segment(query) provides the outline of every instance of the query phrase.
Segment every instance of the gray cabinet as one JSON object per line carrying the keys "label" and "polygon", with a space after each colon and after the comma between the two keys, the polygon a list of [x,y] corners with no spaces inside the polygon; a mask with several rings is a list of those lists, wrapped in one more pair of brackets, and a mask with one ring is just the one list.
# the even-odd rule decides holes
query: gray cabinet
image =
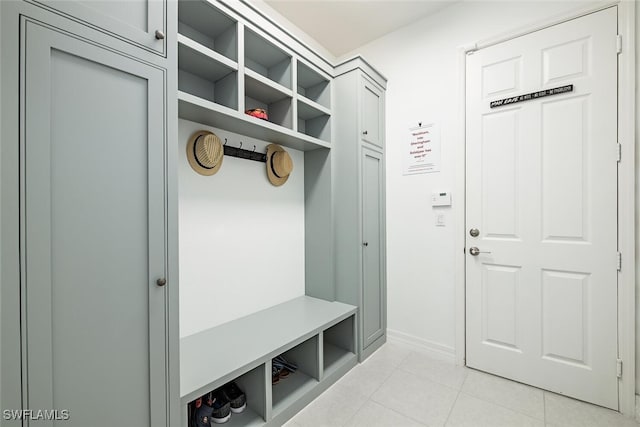
{"label": "gray cabinet", "polygon": [[130,0],[124,1],[102,0],[30,0],[36,3],[63,13],[80,21],[108,32],[114,36],[128,41],[148,50],[164,55],[166,51],[167,17],[167,0]]}
{"label": "gray cabinet", "polygon": [[337,67],[338,75],[334,80],[335,112],[334,116],[335,132],[332,151],[334,224],[334,242],[336,289],[336,300],[358,306],[358,353],[361,361],[386,341],[386,268],[385,213],[384,123],[384,91],[385,79],[358,57]]}
{"label": "gray cabinet", "polygon": [[384,180],[383,157],[381,153],[363,147],[361,154],[362,180],[362,235],[363,239],[362,254],[362,304],[361,308],[363,348],[366,348],[385,334],[385,304],[384,271],[384,229],[383,224],[384,206],[383,201]]}
{"label": "gray cabinet", "polygon": [[[20,32],[8,24],[2,34],[20,41],[20,92],[15,103],[10,96],[3,100],[3,136],[19,131],[20,139],[2,139],[3,151],[13,154],[20,165],[19,180],[13,179],[3,169],[3,200],[11,200],[15,191],[20,196],[20,277],[16,277],[21,295],[17,304],[22,314],[20,329],[22,353],[22,408],[68,410],[67,426],[172,426],[177,418],[176,349],[176,273],[173,262],[174,216],[167,187],[174,173],[167,169],[173,160],[168,147],[167,70],[99,46],[86,36],[95,30],[18,3],[3,10],[3,22],[20,21]],[[9,282],[4,275],[1,295],[12,297]],[[18,75],[3,75],[3,95],[10,84]],[[14,110],[21,111],[21,121],[14,121]],[[4,51],[4,60],[19,52]],[[3,229],[14,219],[4,217]],[[2,267],[9,266],[7,258],[2,257]],[[37,425],[55,425],[50,420]],[[3,334],[3,346],[9,344]],[[26,17],[32,11],[35,19]]]}
{"label": "gray cabinet", "polygon": [[365,76],[362,77],[360,97],[361,97],[361,141],[372,144],[383,149],[384,137],[383,132],[384,116],[383,90],[371,80]]}

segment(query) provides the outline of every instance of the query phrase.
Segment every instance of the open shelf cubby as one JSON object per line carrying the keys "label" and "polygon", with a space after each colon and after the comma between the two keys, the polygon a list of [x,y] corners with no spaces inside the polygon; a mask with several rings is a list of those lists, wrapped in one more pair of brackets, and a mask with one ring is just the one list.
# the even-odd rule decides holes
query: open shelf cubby
{"label": "open shelf cubby", "polygon": [[251,70],[245,70],[245,110],[259,108],[264,109],[267,113],[269,122],[291,129],[293,125],[292,92],[287,89],[266,79],[258,73],[252,73]]}
{"label": "open shelf cubby", "polygon": [[327,108],[303,98],[298,98],[298,132],[326,141],[331,141],[331,127],[330,112]]}
{"label": "open shelf cubby", "polygon": [[323,362],[324,376],[330,376],[351,359],[355,357],[356,351],[353,338],[355,329],[354,317],[349,317],[329,328],[323,332]]}
{"label": "open shelf cubby", "polygon": [[289,406],[316,386],[320,378],[318,336],[316,335],[282,354],[287,361],[297,365],[298,369],[294,373],[290,373],[286,378],[282,378],[276,383],[272,385],[272,394],[273,414],[276,416]]}
{"label": "open shelf cubby", "polygon": [[178,86],[181,91],[232,109],[238,109],[238,88],[237,65],[230,61],[220,62],[208,55],[205,49],[192,43],[189,39],[180,38],[178,45]]}
{"label": "open shelf cubby", "polygon": [[297,93],[308,99],[328,109],[331,104],[331,92],[329,79],[302,62],[298,61],[297,66]]}
{"label": "open shelf cubby", "polygon": [[[241,375],[233,380],[241,390],[245,393],[246,401],[246,408],[240,413],[231,413],[231,418],[225,425],[234,427],[259,426],[264,425],[267,415],[267,399],[264,386],[265,372],[265,364],[261,364],[253,369]],[[196,415],[194,407],[195,400],[190,402],[188,406],[189,410],[189,426],[191,426],[191,418]]]}
{"label": "open shelf cubby", "polygon": [[216,52],[233,61],[237,61],[238,57],[237,28],[237,22],[233,19],[223,13],[208,2],[203,0],[194,0],[190,1],[182,1],[178,2],[178,33],[198,43],[203,46]]}
{"label": "open shelf cubby", "polygon": [[245,27],[245,67],[288,89],[292,89],[292,59],[291,55],[287,53],[253,31]]}

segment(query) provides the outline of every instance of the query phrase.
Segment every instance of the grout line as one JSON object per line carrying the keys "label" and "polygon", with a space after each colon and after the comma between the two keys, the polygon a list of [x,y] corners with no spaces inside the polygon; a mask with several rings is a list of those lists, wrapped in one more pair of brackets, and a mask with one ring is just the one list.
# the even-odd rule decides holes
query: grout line
{"label": "grout line", "polygon": [[547,424],[547,420],[546,405],[546,391],[543,390],[542,395],[543,393],[543,421],[546,427]]}
{"label": "grout line", "polygon": [[456,397],[450,409],[446,419],[445,418],[444,426],[446,426],[450,418],[454,408],[457,403],[457,402],[462,391],[460,390],[456,396]]}

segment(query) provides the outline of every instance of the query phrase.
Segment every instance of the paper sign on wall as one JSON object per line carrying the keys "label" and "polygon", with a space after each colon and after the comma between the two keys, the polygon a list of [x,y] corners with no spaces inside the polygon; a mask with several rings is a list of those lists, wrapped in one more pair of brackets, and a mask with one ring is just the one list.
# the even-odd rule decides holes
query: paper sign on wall
{"label": "paper sign on wall", "polygon": [[440,172],[440,137],[439,126],[435,123],[431,123],[409,129],[409,143],[404,158],[404,175],[436,172]]}

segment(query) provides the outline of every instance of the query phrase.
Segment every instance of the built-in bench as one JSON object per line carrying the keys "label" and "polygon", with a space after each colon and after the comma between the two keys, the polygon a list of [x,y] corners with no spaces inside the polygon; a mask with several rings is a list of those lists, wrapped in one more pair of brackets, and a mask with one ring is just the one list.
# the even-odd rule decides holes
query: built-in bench
{"label": "built-in bench", "polygon": [[[247,409],[239,414],[233,414],[228,426],[243,426],[281,425],[357,364],[356,347],[356,307],[338,302],[330,302],[306,296],[302,296],[253,314],[183,338],[180,342],[181,386],[181,396],[183,427],[188,427],[188,403],[234,379],[247,396]],[[286,359],[298,365],[297,371],[273,386],[271,377],[272,359],[282,353]]]}

